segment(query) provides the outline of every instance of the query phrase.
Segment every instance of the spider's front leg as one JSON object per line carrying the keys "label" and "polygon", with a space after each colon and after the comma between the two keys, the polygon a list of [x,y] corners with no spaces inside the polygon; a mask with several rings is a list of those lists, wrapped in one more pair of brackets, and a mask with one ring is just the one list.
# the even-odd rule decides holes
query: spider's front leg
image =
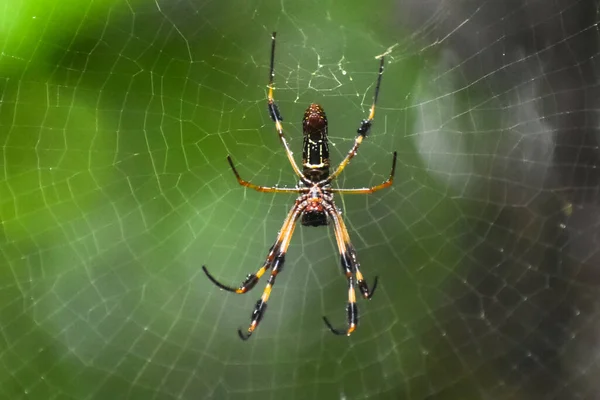
{"label": "spider's front leg", "polygon": [[254,287],[260,278],[271,266],[280,250],[284,240],[284,235],[289,229],[289,225],[294,223],[299,204],[298,200],[288,214],[284,222],[275,242],[270,249],[264,264],[255,274],[249,274],[238,288],[231,287],[223,284],[211,275],[205,265],[201,267],[210,281],[221,289],[238,294],[246,293]]}
{"label": "spider's front leg", "polygon": [[342,270],[347,278],[348,284],[347,325],[347,330],[339,330],[334,328],[326,317],[323,317],[325,323],[334,334],[349,336],[356,328],[358,324],[359,317],[354,286],[354,274],[362,295],[366,299],[370,299],[373,295],[377,286],[378,278],[376,277],[374,281],[373,288],[370,290],[359,268],[359,264],[356,257],[356,253],[351,243],[346,227],[333,202],[328,203],[325,203],[327,212],[334,223],[334,228],[336,239],[340,253]]}
{"label": "spider's front leg", "polygon": [[250,325],[245,333],[240,329],[238,329],[238,335],[243,340],[247,340],[252,334],[262,319],[267,307],[267,302],[270,296],[273,284],[274,285],[276,276],[283,268],[285,260],[285,251],[279,253],[274,262],[272,271],[265,288],[261,297],[257,302],[253,311]]}
{"label": "spider's front leg", "polygon": [[278,253],[274,260],[272,270],[266,286],[261,297],[257,302],[251,318],[251,322],[245,334],[240,328],[237,332],[242,340],[247,340],[252,334],[262,319],[267,307],[267,303],[277,276],[282,271],[285,260],[285,256],[297,222],[306,205],[305,201],[300,204],[298,200],[293,209],[293,213],[285,230],[284,229],[280,232],[281,240]]}
{"label": "spider's front leg", "polygon": [[254,287],[260,278],[268,269],[272,267],[271,274],[261,297],[257,302],[253,312],[251,322],[246,334],[240,329],[238,333],[241,339],[246,340],[249,338],[260,322],[266,310],[268,300],[277,275],[282,270],[287,250],[297,222],[303,211],[306,206],[306,202],[302,195],[296,201],[285,220],[274,245],[271,248],[264,264],[255,274],[249,274],[239,288],[235,288],[227,286],[219,282],[210,274],[205,266],[201,267],[211,282],[212,282],[221,289],[240,294],[246,293]]}
{"label": "spider's front leg", "polygon": [[339,224],[339,228],[346,250],[342,257],[344,258],[342,261],[343,265],[349,264],[353,266],[359,288],[363,297],[368,300],[373,296],[377,287],[378,279],[377,275],[374,279],[373,286],[370,290],[360,270],[360,265],[357,259],[356,251],[350,240],[349,233],[342,217],[336,210],[335,215]]}

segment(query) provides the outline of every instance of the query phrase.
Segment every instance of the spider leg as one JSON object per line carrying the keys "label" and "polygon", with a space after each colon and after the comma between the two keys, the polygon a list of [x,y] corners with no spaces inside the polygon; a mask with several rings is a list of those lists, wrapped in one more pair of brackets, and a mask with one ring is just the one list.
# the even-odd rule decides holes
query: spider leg
{"label": "spider leg", "polygon": [[377,275],[374,279],[373,287],[369,290],[368,286],[360,270],[360,265],[357,259],[356,251],[350,240],[350,237],[344,221],[340,213],[333,207],[332,214],[332,219],[337,220],[338,224],[339,222],[341,236],[346,248],[346,257],[348,261],[352,263],[356,275],[358,286],[364,299],[371,299],[377,286],[378,279]]}
{"label": "spider leg", "polygon": [[253,189],[260,192],[273,193],[294,193],[307,192],[310,190],[307,188],[287,188],[269,187],[257,185],[254,184],[241,178],[230,156],[228,154],[227,159],[232,170],[237,179],[238,183],[243,186]]}
{"label": "spider leg", "polygon": [[274,99],[274,87],[273,83],[274,77],[274,61],[276,38],[276,32],[272,32],[272,37],[271,54],[270,63],[268,99],[268,107],[269,115],[275,124],[276,129],[280,140],[285,149],[289,161],[295,173],[305,184],[310,185],[311,183],[301,172],[293,157],[293,155],[290,149],[284,134],[281,122],[283,118]]}
{"label": "spider leg", "polygon": [[368,286],[360,270],[356,255],[356,251],[351,243],[346,227],[334,204],[325,203],[328,214],[334,223],[334,230],[341,258],[341,264],[343,272],[346,275],[348,283],[348,301],[346,309],[347,313],[347,329],[343,330],[335,329],[324,315],[323,319],[328,328],[335,334],[348,336],[357,328],[359,316],[354,286],[354,278],[355,276],[362,295],[365,299],[370,299],[373,295],[377,286],[378,278],[376,277],[374,281],[373,287],[370,291]]}
{"label": "spider leg", "polygon": [[274,244],[270,249],[266,259],[263,265],[256,273],[248,275],[238,288],[228,286],[221,283],[212,276],[207,269],[206,266],[201,266],[204,272],[210,281],[221,289],[238,294],[246,293],[254,287],[260,278],[271,266],[276,257],[280,252],[281,246],[285,238],[284,235],[288,231],[290,223],[295,222],[294,219],[299,207],[299,202],[297,202],[291,209],[286,218]]}
{"label": "spider leg", "polygon": [[356,155],[357,151],[364,139],[369,133],[375,113],[376,104],[378,99],[384,66],[384,57],[381,57],[379,68],[378,75],[373,101],[368,118],[361,121],[361,125],[357,130],[357,135],[354,144],[346,156],[335,170],[330,176],[319,183],[319,185],[329,183],[339,175],[345,168],[353,157]]}
{"label": "spider leg", "polygon": [[393,182],[395,171],[396,166],[397,152],[393,152],[393,159],[392,168],[389,176],[387,180],[380,184],[369,188],[350,188],[346,189],[342,188],[340,189],[332,188],[329,190],[333,193],[352,194],[369,194],[391,186]]}
{"label": "spider leg", "polygon": [[288,225],[280,232],[280,244],[277,255],[275,256],[271,273],[266,286],[261,297],[257,302],[251,318],[251,322],[245,334],[241,329],[238,329],[238,334],[242,340],[247,340],[252,334],[262,319],[267,307],[267,302],[270,296],[272,288],[275,282],[277,275],[282,271],[285,260],[285,256],[298,219],[302,213],[307,203],[303,202],[300,206],[296,205],[291,216]]}

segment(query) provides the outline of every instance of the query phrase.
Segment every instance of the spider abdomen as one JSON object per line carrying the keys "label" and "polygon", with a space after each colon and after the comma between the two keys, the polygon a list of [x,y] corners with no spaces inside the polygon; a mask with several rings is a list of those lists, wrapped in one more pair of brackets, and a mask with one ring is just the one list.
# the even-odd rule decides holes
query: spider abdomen
{"label": "spider abdomen", "polygon": [[312,104],[305,110],[303,121],[303,132],[304,136],[303,147],[303,174],[310,180],[315,183],[327,178],[329,175],[329,159],[328,138],[327,134],[328,124],[326,115],[322,107],[317,104]]}

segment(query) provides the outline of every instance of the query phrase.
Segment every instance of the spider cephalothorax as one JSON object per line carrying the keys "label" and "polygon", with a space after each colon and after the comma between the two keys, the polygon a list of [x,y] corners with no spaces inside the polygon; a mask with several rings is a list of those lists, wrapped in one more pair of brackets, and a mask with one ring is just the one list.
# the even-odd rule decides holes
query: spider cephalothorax
{"label": "spider cephalothorax", "polygon": [[343,170],[354,156],[363,140],[368,134],[373,120],[383,72],[384,58],[381,56],[378,76],[373,101],[368,118],[361,121],[353,146],[334,172],[330,174],[330,164],[328,142],[328,124],[325,112],[321,106],[313,103],[306,109],[303,120],[303,142],[302,171],[297,166],[284,135],[281,115],[273,96],[275,32],[272,37],[268,99],[268,109],[293,170],[299,179],[298,185],[294,188],[267,187],[256,185],[241,178],[229,156],[228,161],[240,185],[262,192],[275,193],[295,193],[299,194],[286,218],[274,244],[270,249],[264,264],[256,273],[248,275],[238,289],[224,285],[216,280],[208,271],[205,266],[202,267],[208,278],[221,289],[240,294],[245,293],[253,288],[261,277],[271,268],[271,273],[262,295],[256,304],[250,325],[245,334],[239,329],[239,336],[245,340],[249,338],[262,319],[277,275],[282,269],[288,247],[298,219],[305,226],[322,226],[332,222],[340,254],[341,265],[348,282],[347,327],[344,331],[333,328],[325,316],[323,317],[326,324],[334,334],[349,335],[356,329],[358,322],[358,311],[354,286],[357,285],[364,299],[371,299],[377,285],[376,276],[371,291],[365,281],[341,213],[334,203],[334,193],[358,194],[370,194],[392,185],[396,162],[396,152],[393,153],[393,163],[389,178],[379,185],[368,188],[359,188],[339,189],[331,187],[331,183]]}

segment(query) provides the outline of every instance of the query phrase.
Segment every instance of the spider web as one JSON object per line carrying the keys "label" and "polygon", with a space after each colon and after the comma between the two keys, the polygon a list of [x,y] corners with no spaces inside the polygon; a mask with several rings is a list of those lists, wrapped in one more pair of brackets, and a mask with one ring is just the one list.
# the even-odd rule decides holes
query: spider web
{"label": "spider web", "polygon": [[[101,2],[29,1],[4,4],[2,30],[0,119],[3,157],[0,184],[0,398],[13,399],[334,399],[581,399],[598,397],[598,249],[597,90],[595,78],[598,37],[594,1],[403,1],[399,3],[256,1],[230,3],[211,1]],[[235,285],[261,265],[295,197],[259,193],[238,187],[224,157],[230,153],[244,178],[258,184],[288,186],[296,183],[265,106],[271,33],[278,31],[275,92],[291,147],[299,157],[302,139],[299,121],[308,103],[319,102],[328,114],[333,163],[339,162],[353,143],[355,132],[370,106],[377,70],[376,55],[388,53],[376,117],[371,134],[336,183],[340,187],[364,187],[386,180],[394,150],[399,151],[395,185],[371,196],[336,196],[367,280],[380,276],[380,286],[371,302],[359,301],[360,326],[350,338],[332,336],[321,321],[325,314],[340,328],[345,322],[346,289],[332,228],[297,228],[260,328],[247,343],[237,339],[236,328],[245,328],[266,279],[244,297],[219,291],[200,271],[203,264],[222,282]]]}

